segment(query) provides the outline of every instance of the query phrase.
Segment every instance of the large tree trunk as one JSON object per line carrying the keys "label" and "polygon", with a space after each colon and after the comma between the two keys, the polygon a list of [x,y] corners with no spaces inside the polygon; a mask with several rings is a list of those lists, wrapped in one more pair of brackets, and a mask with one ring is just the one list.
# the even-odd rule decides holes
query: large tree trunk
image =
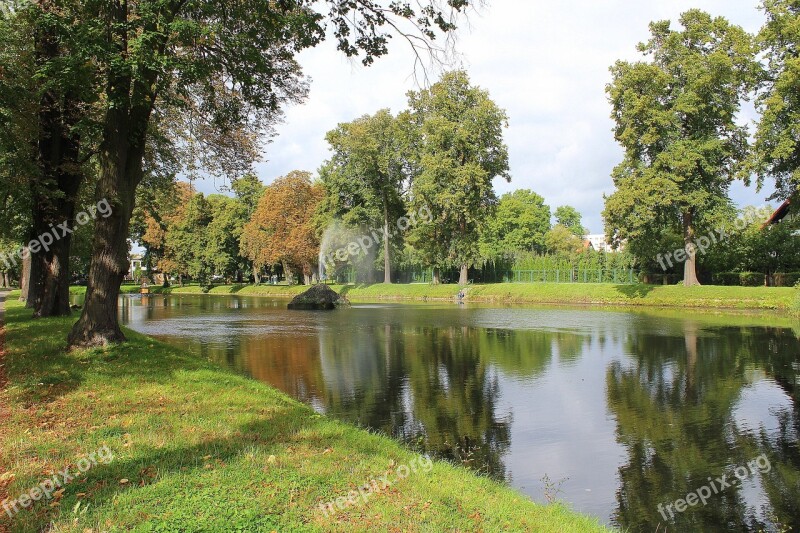
{"label": "large tree trunk", "polygon": [[391,267],[390,247],[389,224],[388,201],[384,195],[383,205],[384,209],[384,283],[388,284],[392,284]]}
{"label": "large tree trunk", "polygon": [[440,276],[440,271],[437,267],[432,270],[432,284],[434,285],[438,285],[441,283]]}
{"label": "large tree trunk", "polygon": [[97,197],[108,201],[112,208],[111,213],[107,218],[98,218],[96,222],[92,256],[85,302],[81,316],[69,335],[70,347],[85,347],[102,346],[126,341],[120,328],[118,320],[118,298],[122,281],[129,269],[128,250],[129,224],[134,205],[135,188],[141,178],[142,158],[131,154],[127,160],[120,155],[132,152],[127,149],[125,126],[119,125],[120,135],[115,137],[119,145],[104,148],[101,158],[100,177],[97,188]]}
{"label": "large tree trunk", "polygon": [[691,210],[684,213],[683,218],[683,228],[685,247],[687,257],[684,266],[684,286],[696,286],[700,284],[697,278],[696,269],[696,257],[695,230],[693,224],[693,215]]}
{"label": "large tree trunk", "polygon": [[463,264],[460,268],[459,283],[459,285],[464,286],[468,284],[468,266]]}
{"label": "large tree trunk", "polygon": [[[69,260],[71,244],[71,234],[74,229],[76,203],[83,177],[80,161],[80,142],[73,130],[79,118],[77,114],[81,108],[80,102],[68,91],[61,95],[57,89],[45,91],[40,100],[39,114],[38,164],[41,173],[31,182],[33,233],[32,237],[42,244],[41,249],[33,252],[28,306],[34,308],[34,317],[61,316],[70,315],[69,290]],[[58,37],[48,30],[36,35],[36,62],[41,66],[58,59],[61,53]]]}
{"label": "large tree trunk", "polygon": [[[103,135],[99,153],[99,177],[96,190],[97,201],[105,200],[112,207],[109,215],[96,221],[87,293],[81,316],[69,334],[69,346],[74,347],[102,346],[126,341],[118,322],[118,298],[122,281],[129,269],[128,248],[129,226],[135,200],[135,191],[143,176],[143,163],[147,130],[155,96],[142,80],[134,82],[125,71],[109,79],[109,100],[119,103],[108,107],[104,121]],[[118,7],[115,15],[122,23],[128,18],[124,5]],[[127,45],[123,34],[120,45],[124,50]]]}

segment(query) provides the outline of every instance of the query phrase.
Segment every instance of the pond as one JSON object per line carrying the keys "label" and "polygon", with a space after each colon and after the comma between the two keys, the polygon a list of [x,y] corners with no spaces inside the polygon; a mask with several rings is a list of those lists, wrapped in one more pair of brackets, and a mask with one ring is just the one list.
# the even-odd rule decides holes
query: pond
{"label": "pond", "polygon": [[288,312],[285,300],[231,296],[168,296],[122,297],[120,312],[125,325],[279,388],[324,414],[396,437],[416,449],[463,465],[505,482],[540,502],[555,498],[610,525],[633,531],[675,530],[680,531],[780,531],[784,528],[800,529],[800,402],[800,329],[797,322],[784,317],[657,311],[606,310],[442,304],[364,304],[333,312]]}

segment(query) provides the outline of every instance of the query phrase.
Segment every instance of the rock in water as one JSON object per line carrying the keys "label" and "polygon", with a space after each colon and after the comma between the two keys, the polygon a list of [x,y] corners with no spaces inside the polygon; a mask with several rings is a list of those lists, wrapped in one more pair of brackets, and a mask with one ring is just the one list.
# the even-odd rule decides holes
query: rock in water
{"label": "rock in water", "polygon": [[288,310],[332,310],[338,307],[349,306],[348,300],[341,296],[326,285],[320,284],[312,287],[308,290],[294,297],[288,305]]}

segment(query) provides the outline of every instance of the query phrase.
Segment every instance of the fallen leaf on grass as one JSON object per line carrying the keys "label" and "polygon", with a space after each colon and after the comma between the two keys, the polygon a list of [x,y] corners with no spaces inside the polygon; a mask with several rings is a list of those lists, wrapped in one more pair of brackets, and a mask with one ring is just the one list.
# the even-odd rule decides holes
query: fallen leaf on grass
{"label": "fallen leaf on grass", "polygon": [[120,485],[124,485],[129,483],[129,480],[127,479],[121,479],[119,482]]}

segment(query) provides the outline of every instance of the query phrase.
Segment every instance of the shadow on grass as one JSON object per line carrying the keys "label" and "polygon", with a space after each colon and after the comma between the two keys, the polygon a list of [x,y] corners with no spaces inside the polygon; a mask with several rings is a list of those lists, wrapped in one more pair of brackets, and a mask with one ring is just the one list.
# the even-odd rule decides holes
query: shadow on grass
{"label": "shadow on grass", "polygon": [[634,285],[616,285],[615,289],[624,295],[629,299],[644,298],[656,288],[652,285],[636,284]]}
{"label": "shadow on grass", "polygon": [[49,402],[79,387],[83,380],[83,370],[76,367],[74,357],[66,352],[67,345],[66,336],[71,325],[77,320],[77,316],[55,318],[31,319],[31,310],[21,306],[14,306],[5,310],[6,338],[6,350],[5,367],[9,382],[20,389],[15,393],[21,403],[27,407],[33,404]]}

